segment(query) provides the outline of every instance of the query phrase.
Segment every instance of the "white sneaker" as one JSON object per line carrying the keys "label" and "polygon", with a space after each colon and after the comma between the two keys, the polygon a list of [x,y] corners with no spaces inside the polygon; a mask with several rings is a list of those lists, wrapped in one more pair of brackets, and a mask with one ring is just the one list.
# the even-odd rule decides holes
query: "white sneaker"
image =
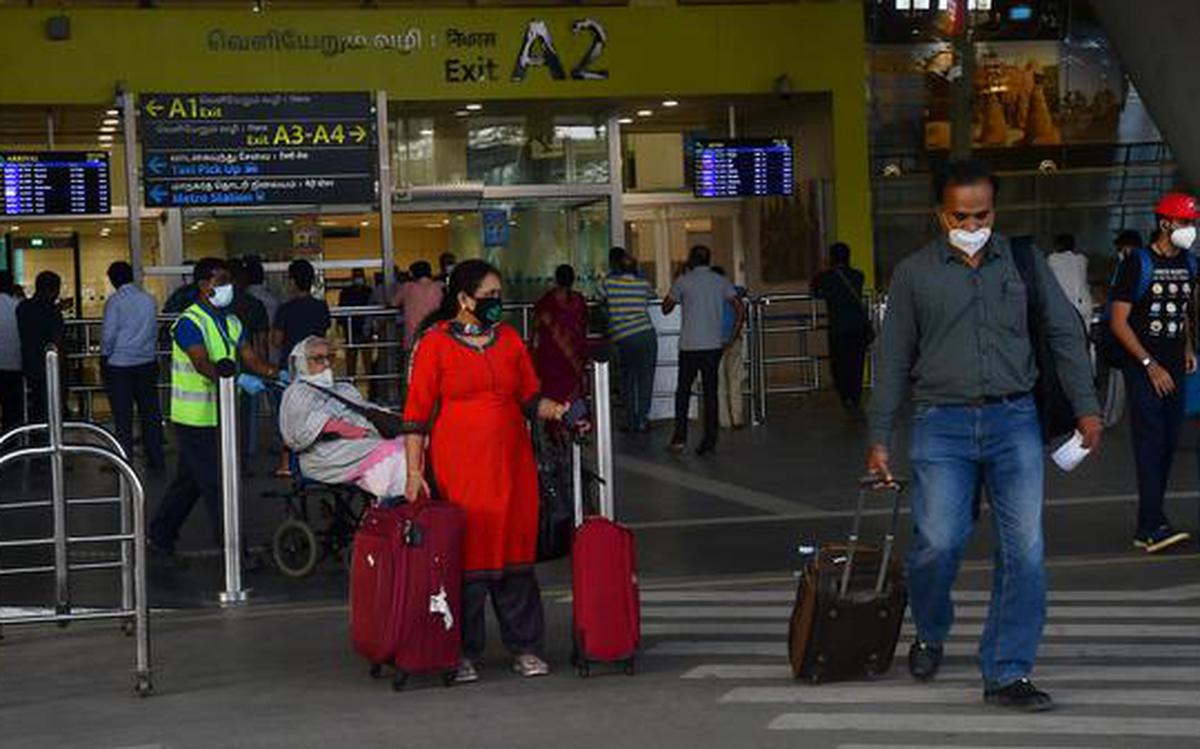
{"label": "white sneaker", "polygon": [[455,683],[460,684],[472,683],[478,681],[479,675],[473,662],[468,658],[463,657],[454,679]]}
{"label": "white sneaker", "polygon": [[533,654],[520,654],[514,659],[513,666],[513,671],[524,677],[528,678],[547,675],[551,672],[548,664],[539,657]]}

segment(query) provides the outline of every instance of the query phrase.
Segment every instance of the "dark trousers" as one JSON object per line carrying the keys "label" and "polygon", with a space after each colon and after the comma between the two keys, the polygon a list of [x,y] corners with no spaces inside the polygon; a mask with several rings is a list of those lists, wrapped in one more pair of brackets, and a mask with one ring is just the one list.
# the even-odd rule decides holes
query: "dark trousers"
{"label": "dark trousers", "polygon": [[194,427],[175,424],[176,445],[179,453],[177,474],[164,496],[150,527],[150,539],[162,549],[173,550],[181,529],[199,497],[203,496],[208,513],[214,541],[218,547],[222,544],[223,530],[221,507],[221,467],[218,429],[214,427]]}
{"label": "dark trousers", "polygon": [[20,370],[0,370],[0,425],[0,432],[7,432],[20,426],[24,421],[24,376]]}
{"label": "dark trousers", "polygon": [[829,338],[830,363],[835,387],[842,402],[850,408],[859,408],[863,387],[863,370],[867,346],[866,337],[859,333],[835,334],[831,332]]}
{"label": "dark trousers", "polygon": [[25,382],[28,389],[27,411],[29,423],[45,423],[47,419],[47,395],[45,378],[46,378],[45,370],[26,369],[24,373]]}
{"label": "dark trousers", "polygon": [[625,403],[625,427],[631,430],[638,430],[646,427],[649,413],[652,404],[657,355],[657,336],[651,329],[616,342],[621,368],[620,374],[621,390]]}
{"label": "dark trousers", "polygon": [[127,367],[111,366],[106,367],[106,387],[113,415],[116,436],[129,455],[133,455],[133,410],[136,403],[141,425],[141,440],[150,466],[162,466],[164,462],[162,417],[157,390],[158,366],[154,361],[146,364]]}
{"label": "dark trousers", "polygon": [[703,393],[703,416],[704,434],[699,448],[710,449],[716,445],[719,425],[718,396],[718,375],[723,349],[693,351],[680,351],[678,379],[675,400],[675,425],[673,442],[678,444],[687,443],[688,413],[692,388],[697,374],[701,377]]}
{"label": "dark trousers", "polygon": [[1176,392],[1162,399],[1157,395],[1144,368],[1139,365],[1125,366],[1125,378],[1132,421],[1132,436],[1139,496],[1138,523],[1139,535],[1153,531],[1168,522],[1163,509],[1168,480],[1184,414],[1183,393],[1184,374],[1182,370],[1169,372],[1177,385]]}
{"label": "dark trousers", "polygon": [[534,571],[507,574],[498,579],[469,581],[464,584],[462,620],[462,640],[464,657],[475,659],[481,658],[486,644],[486,600],[490,594],[494,611],[500,626],[501,639],[507,649],[514,654],[538,653],[542,650],[545,631],[544,615],[538,582]]}

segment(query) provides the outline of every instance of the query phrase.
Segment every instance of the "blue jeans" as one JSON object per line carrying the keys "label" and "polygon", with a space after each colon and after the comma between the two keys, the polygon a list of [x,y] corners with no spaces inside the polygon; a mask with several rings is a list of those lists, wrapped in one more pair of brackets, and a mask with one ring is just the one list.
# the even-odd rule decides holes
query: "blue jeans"
{"label": "blue jeans", "polygon": [[657,337],[655,331],[651,330],[642,332],[616,342],[620,363],[621,392],[625,401],[625,427],[631,430],[639,430],[646,427],[654,394],[653,390],[657,360]]}
{"label": "blue jeans", "polygon": [[1044,455],[1038,416],[1032,396],[1013,401],[979,406],[936,406],[919,408],[914,418],[911,455],[915,484],[912,501],[914,540],[908,559],[910,605],[920,641],[941,644],[949,635],[954,616],[951,591],[974,526],[977,491],[985,488],[992,511],[996,546],[991,600],[978,654],[983,680],[988,688],[1003,687],[1031,673],[1045,619],[1045,572],[1043,562],[1042,507],[1044,496]]}

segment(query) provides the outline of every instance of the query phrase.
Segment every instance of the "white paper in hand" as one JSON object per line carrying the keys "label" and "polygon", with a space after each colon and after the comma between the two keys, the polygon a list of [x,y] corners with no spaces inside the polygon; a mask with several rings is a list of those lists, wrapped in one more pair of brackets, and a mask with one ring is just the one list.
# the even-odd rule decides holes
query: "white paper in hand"
{"label": "white paper in hand", "polygon": [[1059,468],[1065,472],[1071,472],[1089,455],[1090,451],[1082,446],[1083,437],[1077,430],[1071,437],[1052,453],[1051,458]]}

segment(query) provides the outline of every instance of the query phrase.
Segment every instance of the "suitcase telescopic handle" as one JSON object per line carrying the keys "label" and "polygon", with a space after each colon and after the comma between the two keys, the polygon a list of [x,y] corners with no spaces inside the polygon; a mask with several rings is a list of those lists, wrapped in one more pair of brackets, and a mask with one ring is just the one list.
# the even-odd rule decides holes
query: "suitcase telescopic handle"
{"label": "suitcase telescopic handle", "polygon": [[859,490],[851,529],[848,539],[848,548],[846,562],[842,572],[838,593],[839,597],[845,596],[847,592],[857,549],[865,507],[865,499],[868,492],[883,491],[892,491],[894,495],[890,522],[885,536],[880,566],[875,585],[875,593],[881,593],[886,577],[886,572],[892,556],[899,519],[901,496],[906,484],[905,480],[893,478],[885,479],[873,476],[868,476],[860,479],[858,483]]}

